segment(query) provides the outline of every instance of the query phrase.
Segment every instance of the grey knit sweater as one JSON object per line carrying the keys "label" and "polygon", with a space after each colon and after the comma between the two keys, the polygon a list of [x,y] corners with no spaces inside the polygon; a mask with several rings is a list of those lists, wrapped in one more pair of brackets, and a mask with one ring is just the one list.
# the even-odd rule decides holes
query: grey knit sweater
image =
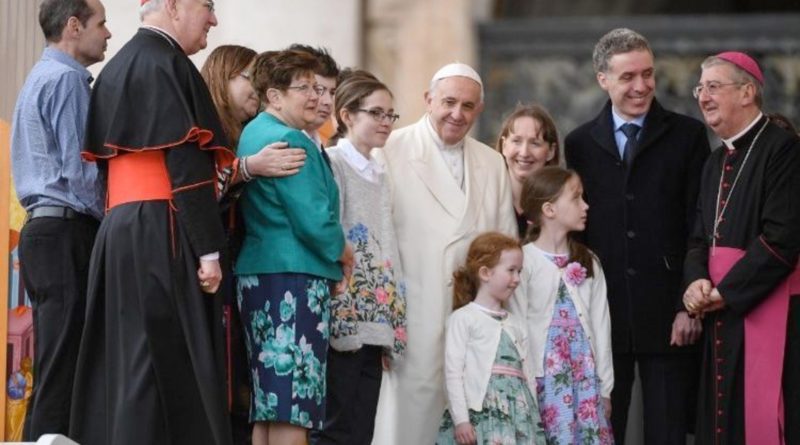
{"label": "grey knit sweater", "polygon": [[[396,357],[402,354],[405,347],[406,331],[405,287],[401,280],[401,266],[392,219],[390,185],[384,172],[373,172],[374,183],[363,176],[353,164],[353,159],[365,166],[367,162],[346,139],[342,139],[337,146],[327,150],[340,194],[340,208],[341,222],[347,241],[352,245],[355,259],[353,272],[345,292],[331,297],[330,346],[341,351],[357,350],[363,345],[384,346]],[[372,160],[372,168],[378,164]]]}

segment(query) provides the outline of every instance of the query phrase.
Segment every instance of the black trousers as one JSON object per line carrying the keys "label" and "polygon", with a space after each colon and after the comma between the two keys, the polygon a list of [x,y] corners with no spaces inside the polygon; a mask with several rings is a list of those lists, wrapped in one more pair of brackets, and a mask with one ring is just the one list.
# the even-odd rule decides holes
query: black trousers
{"label": "black trousers", "polygon": [[359,350],[352,352],[339,352],[330,347],[327,357],[327,389],[326,416],[323,431],[312,431],[310,435],[310,443],[314,445],[340,444],[345,445],[369,445],[372,441],[376,413],[382,375],[382,361],[383,347],[366,345]]}
{"label": "black trousers", "polygon": [[88,271],[93,243],[100,223],[89,216],[79,216],[72,219],[44,217],[30,220],[23,227],[20,235],[19,252],[22,280],[33,305],[34,353],[33,375],[34,379],[33,390],[25,421],[24,435],[25,441],[36,441],[42,434],[53,433],[68,434],[71,398],[76,361],[84,322]]}
{"label": "black trousers", "polygon": [[669,354],[644,354],[622,353],[613,355],[615,382],[611,397],[612,401],[612,424],[616,445],[624,445],[632,388],[635,376],[635,366],[638,362],[643,394],[644,445],[685,445],[687,435],[694,422],[696,409],[696,396],[699,366],[698,355],[693,353]]}

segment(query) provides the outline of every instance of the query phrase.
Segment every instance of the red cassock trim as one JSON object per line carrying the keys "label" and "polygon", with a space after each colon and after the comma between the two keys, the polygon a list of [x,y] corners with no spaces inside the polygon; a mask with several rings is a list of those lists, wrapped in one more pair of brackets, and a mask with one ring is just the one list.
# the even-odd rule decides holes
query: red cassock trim
{"label": "red cassock trim", "polygon": [[[238,173],[238,160],[236,156],[229,148],[222,146],[211,146],[207,145],[213,140],[214,135],[212,131],[192,126],[181,140],[155,146],[133,147],[125,147],[109,143],[103,145],[113,152],[108,155],[99,155],[86,151],[81,152],[82,159],[89,162],[96,162],[99,158],[108,160],[117,159],[120,151],[128,153],[136,153],[157,152],[192,142],[197,143],[200,150],[214,152],[215,169],[232,168],[232,178]],[[127,199],[123,202],[130,202],[138,200],[167,199],[162,191],[157,193],[157,197],[146,199]],[[203,185],[214,182],[217,178],[213,177],[198,185]],[[148,170],[148,174],[161,175],[160,168],[158,172]],[[135,181],[136,188],[141,187],[143,181]],[[165,166],[163,172],[168,184],[168,177]],[[110,199],[106,209],[112,208]],[[109,189],[112,175],[109,172]],[[220,190],[215,187],[218,199]],[[132,179],[137,178],[134,173]],[[162,165],[163,163],[163,151],[162,153]],[[117,201],[117,205],[122,202]],[[109,169],[111,164],[109,161]],[[118,174],[113,176],[121,176]]]}
{"label": "red cassock trim", "polygon": [[214,133],[209,130],[196,127],[192,127],[187,132],[185,136],[181,139],[176,141],[154,146],[132,147],[127,147],[109,143],[104,144],[105,148],[112,150],[112,153],[108,155],[99,155],[84,150],[81,154],[83,159],[90,162],[95,162],[99,159],[109,159],[117,156],[119,151],[128,152],[150,151],[155,150],[162,150],[179,146],[188,142],[196,142],[202,151],[213,150],[215,153],[215,160],[218,168],[232,167],[236,158],[234,153],[228,148],[223,146],[211,146],[207,145],[214,139]]}

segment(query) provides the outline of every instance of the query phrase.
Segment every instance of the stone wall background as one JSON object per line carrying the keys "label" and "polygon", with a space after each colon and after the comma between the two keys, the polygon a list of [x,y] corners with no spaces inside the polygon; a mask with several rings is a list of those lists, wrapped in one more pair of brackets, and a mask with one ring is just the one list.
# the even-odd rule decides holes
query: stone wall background
{"label": "stone wall background", "polygon": [[800,121],[800,14],[760,15],[589,17],[570,17],[493,21],[479,26],[480,70],[487,90],[486,107],[479,121],[478,138],[493,145],[503,119],[519,101],[540,103],[550,111],[556,121],[561,137],[582,123],[595,117],[607,99],[607,94],[598,86],[591,62],[591,55],[595,43],[608,30],[621,26],[632,28],[648,38],[655,54],[657,98],[667,108],[703,119],[690,90],[699,80],[701,62],[706,56],[728,49],[743,50],[757,58],[765,75],[765,111],[785,113],[794,123]]}

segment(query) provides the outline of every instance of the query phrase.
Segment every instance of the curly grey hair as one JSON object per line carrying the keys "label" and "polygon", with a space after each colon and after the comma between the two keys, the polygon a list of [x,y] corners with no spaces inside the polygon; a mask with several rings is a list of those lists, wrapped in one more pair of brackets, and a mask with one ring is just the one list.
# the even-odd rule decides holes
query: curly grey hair
{"label": "curly grey hair", "polygon": [[608,62],[614,55],[639,50],[646,50],[652,54],[652,51],[646,38],[640,34],[628,28],[616,28],[601,37],[595,46],[593,53],[593,66],[596,73],[608,71]]}

